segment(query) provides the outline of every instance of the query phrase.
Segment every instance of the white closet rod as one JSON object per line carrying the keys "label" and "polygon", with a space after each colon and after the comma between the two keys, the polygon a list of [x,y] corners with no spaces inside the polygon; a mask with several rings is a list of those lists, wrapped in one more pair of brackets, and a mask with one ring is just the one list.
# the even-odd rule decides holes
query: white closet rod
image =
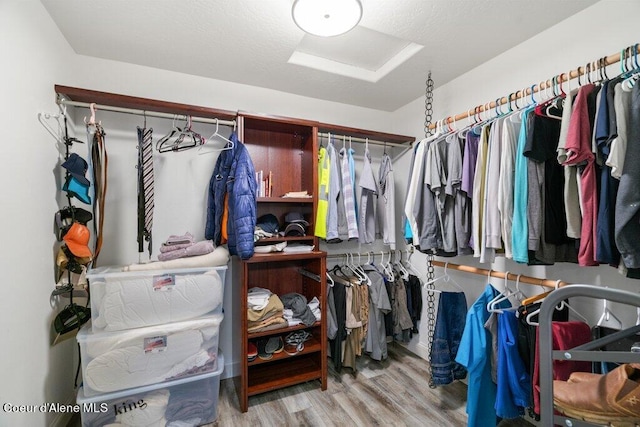
{"label": "white closet rod", "polygon": [[[348,135],[344,135],[336,134],[332,133],[318,132],[318,138],[329,138],[329,136],[334,137],[336,141],[341,142],[344,138],[347,143],[350,142],[367,143],[367,138],[353,137]],[[374,145],[386,146],[391,147],[400,147],[405,148],[410,147],[410,144],[394,143],[368,139],[368,143]]]}
{"label": "white closet rod", "polygon": [[[151,111],[135,109],[124,108],[106,105],[94,104],[95,108],[99,110],[109,111],[128,114],[169,119],[187,120],[187,116],[183,115],[166,113]],[[212,124],[216,124],[235,127],[236,123],[235,120],[220,120],[216,119],[191,116],[191,121],[194,122]],[[91,104],[82,102],[73,101],[60,97],[56,100],[59,105],[73,106],[76,107],[89,108]]]}

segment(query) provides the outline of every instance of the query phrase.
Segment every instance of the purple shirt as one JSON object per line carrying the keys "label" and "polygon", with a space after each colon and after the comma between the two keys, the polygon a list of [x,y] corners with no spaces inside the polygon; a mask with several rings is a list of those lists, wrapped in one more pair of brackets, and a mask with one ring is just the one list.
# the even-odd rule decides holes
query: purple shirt
{"label": "purple shirt", "polygon": [[466,141],[464,147],[463,164],[461,186],[461,190],[465,192],[469,198],[473,193],[473,186],[475,170],[477,160],[480,135],[476,135],[471,128],[466,135]]}

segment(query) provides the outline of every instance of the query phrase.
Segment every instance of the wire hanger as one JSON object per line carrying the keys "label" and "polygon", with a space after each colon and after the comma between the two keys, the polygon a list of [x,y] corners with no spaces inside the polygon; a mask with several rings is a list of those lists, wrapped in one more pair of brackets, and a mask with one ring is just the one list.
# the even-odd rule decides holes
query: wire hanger
{"label": "wire hanger", "polygon": [[205,140],[200,134],[191,129],[191,116],[187,116],[186,127],[183,129],[178,128],[175,124],[175,117],[172,130],[166,135],[159,140],[156,144],[156,148],[158,152],[162,153],[170,151],[178,152],[179,151],[183,151],[204,144]]}

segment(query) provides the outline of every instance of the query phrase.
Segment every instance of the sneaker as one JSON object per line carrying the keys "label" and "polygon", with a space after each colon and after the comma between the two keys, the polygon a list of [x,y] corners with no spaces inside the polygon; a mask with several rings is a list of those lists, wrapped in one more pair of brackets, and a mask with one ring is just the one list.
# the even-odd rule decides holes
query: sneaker
{"label": "sneaker", "polygon": [[258,357],[263,360],[268,360],[272,358],[273,354],[266,351],[266,345],[268,340],[265,338],[257,340]]}
{"label": "sneaker", "polygon": [[247,357],[249,362],[250,362],[254,361],[257,357],[258,355],[258,351],[256,345],[251,341],[248,342],[247,351]]}

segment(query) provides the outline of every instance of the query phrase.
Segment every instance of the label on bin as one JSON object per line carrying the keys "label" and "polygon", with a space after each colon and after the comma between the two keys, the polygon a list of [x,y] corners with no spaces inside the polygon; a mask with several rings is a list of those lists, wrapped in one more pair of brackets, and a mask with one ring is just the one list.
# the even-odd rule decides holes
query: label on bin
{"label": "label on bin", "polygon": [[175,275],[171,274],[163,274],[165,275],[153,276],[152,282],[154,291],[170,291],[175,284]]}
{"label": "label on bin", "polygon": [[164,336],[159,336],[144,338],[144,354],[151,353],[157,353],[162,352],[166,349],[167,345],[167,335],[162,335]]}

